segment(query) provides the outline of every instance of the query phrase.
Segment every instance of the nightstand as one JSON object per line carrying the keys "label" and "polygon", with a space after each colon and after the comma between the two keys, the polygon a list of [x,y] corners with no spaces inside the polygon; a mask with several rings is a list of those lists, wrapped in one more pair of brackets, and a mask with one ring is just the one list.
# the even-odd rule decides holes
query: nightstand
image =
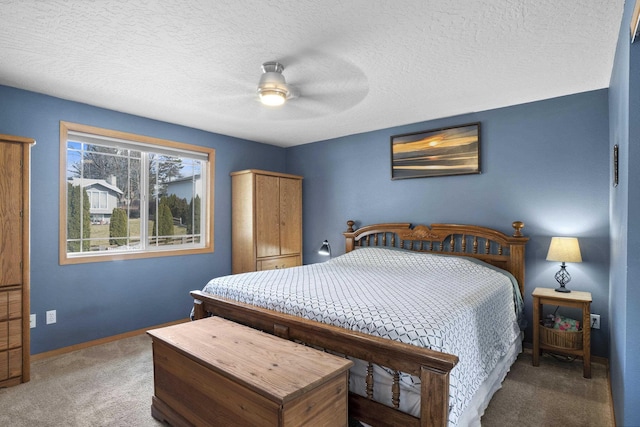
{"label": "nightstand", "polygon": [[[533,300],[533,366],[538,366],[541,352],[545,350],[583,357],[583,378],[591,378],[590,323],[590,305],[592,301],[592,297],[590,292],[573,291],[569,293],[561,293],[549,288],[537,288],[532,292]],[[577,308],[582,309],[582,349],[564,348],[553,346],[540,342],[542,312],[541,308],[543,304]]]}

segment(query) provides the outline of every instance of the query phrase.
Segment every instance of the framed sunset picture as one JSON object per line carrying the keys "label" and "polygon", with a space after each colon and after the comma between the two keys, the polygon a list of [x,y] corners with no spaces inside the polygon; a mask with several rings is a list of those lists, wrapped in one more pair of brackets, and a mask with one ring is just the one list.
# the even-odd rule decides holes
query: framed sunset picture
{"label": "framed sunset picture", "polygon": [[480,122],[453,127],[443,128],[408,134],[391,136],[391,160],[392,179],[399,179],[469,174],[480,174]]}

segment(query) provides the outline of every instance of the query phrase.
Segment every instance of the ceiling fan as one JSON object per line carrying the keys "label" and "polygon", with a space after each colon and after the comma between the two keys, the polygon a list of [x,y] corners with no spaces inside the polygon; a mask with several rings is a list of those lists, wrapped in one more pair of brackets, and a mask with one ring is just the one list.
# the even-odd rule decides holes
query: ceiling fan
{"label": "ceiling fan", "polygon": [[[215,81],[216,95],[208,107],[230,118],[251,114],[257,120],[280,121],[309,120],[347,110],[356,105],[366,97],[369,87],[366,75],[355,65],[348,61],[338,57],[312,51],[305,51],[304,54],[292,55],[261,63],[261,72],[257,83],[255,74],[256,64],[246,67],[241,63],[237,64],[236,69],[225,69]],[[285,79],[284,73],[285,65],[287,74]],[[264,105],[270,102],[273,106]]]}
{"label": "ceiling fan", "polygon": [[270,61],[262,64],[262,69],[263,73],[258,84],[257,92],[261,102],[267,106],[279,106],[284,104],[286,100],[297,97],[298,93],[295,88],[287,84],[282,73],[285,67],[280,62]]}

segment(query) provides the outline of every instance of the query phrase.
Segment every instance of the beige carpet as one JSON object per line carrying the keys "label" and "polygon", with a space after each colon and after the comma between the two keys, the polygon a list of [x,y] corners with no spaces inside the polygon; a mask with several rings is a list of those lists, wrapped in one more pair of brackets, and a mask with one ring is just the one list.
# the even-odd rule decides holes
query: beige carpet
{"label": "beige carpet", "polygon": [[[156,427],[164,425],[151,418],[150,405],[153,392],[153,370],[150,338],[146,334],[38,361],[32,363],[32,378],[30,382],[11,388],[0,389],[0,426],[22,427],[45,426],[115,426]],[[532,367],[530,351],[522,354],[512,368],[501,390],[497,392],[482,420],[483,427],[526,426],[588,426],[601,427],[612,426],[605,366],[592,364],[593,379],[582,379],[582,366],[580,362],[562,363],[544,355],[539,368]]]}
{"label": "beige carpet", "polygon": [[516,426],[520,427],[559,426],[567,427],[578,426],[606,427],[614,426],[606,367],[602,364],[592,363],[592,379],[582,378],[583,369],[582,360],[577,360],[569,363],[555,359],[552,355],[545,354],[540,358],[540,367],[533,367],[531,349],[521,354],[509,373],[501,388],[494,396],[482,419],[482,427],[491,427]]}
{"label": "beige carpet", "polygon": [[31,363],[31,381],[14,387],[0,390],[0,426],[23,427],[50,426],[123,426],[139,427],[164,425],[151,418],[150,408],[153,391],[153,367],[150,336],[141,335],[50,358]]}

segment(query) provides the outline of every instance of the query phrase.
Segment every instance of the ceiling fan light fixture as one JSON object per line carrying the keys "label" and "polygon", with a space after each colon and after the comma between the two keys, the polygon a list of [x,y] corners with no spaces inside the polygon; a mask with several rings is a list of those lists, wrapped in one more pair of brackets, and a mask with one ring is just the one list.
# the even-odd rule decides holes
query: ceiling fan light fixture
{"label": "ceiling fan light fixture", "polygon": [[258,91],[260,99],[263,105],[270,106],[279,106],[284,104],[287,97],[286,93],[278,89],[259,89]]}
{"label": "ceiling fan light fixture", "polygon": [[284,70],[284,66],[277,62],[265,62],[262,66],[263,73],[259,81],[257,92],[263,105],[272,106],[279,106],[284,104],[285,102],[291,95],[282,72]]}

